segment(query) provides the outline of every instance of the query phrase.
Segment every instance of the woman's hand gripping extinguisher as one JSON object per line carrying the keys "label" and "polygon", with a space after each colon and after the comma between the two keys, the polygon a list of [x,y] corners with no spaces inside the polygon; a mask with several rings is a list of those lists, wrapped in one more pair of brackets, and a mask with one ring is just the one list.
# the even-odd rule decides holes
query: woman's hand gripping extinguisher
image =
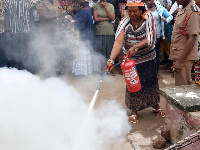
{"label": "woman's hand gripping extinguisher", "polygon": [[123,72],[124,77],[126,82],[127,87],[129,91],[129,92],[133,93],[137,92],[141,89],[141,85],[138,74],[136,68],[135,64],[133,60],[128,58],[129,56],[130,55],[126,55],[124,58],[125,61],[121,63],[121,68]]}

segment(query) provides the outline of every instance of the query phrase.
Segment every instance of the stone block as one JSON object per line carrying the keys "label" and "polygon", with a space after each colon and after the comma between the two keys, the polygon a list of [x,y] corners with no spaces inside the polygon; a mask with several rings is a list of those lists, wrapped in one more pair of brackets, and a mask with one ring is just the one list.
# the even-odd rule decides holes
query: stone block
{"label": "stone block", "polygon": [[[163,95],[167,101],[166,102],[166,115],[165,119],[166,127],[169,128],[170,132],[171,143],[174,144],[180,141],[194,133],[200,130],[200,87],[197,85],[189,85],[187,86],[178,86],[174,87],[162,88],[160,90],[161,95]],[[187,149],[194,149],[199,146],[200,142],[200,141],[196,141],[198,142],[192,142],[185,147]]]}
{"label": "stone block", "polygon": [[160,136],[156,138],[153,142],[153,147],[159,149],[164,148],[166,144],[166,140],[162,137]]}
{"label": "stone block", "polygon": [[161,130],[161,135],[169,144],[171,141],[170,129],[165,125]]}
{"label": "stone block", "polygon": [[185,86],[177,86],[173,87],[161,88],[160,91],[161,95],[163,95],[167,100],[172,102],[175,106],[182,110],[186,112],[191,112],[200,111],[200,86],[196,85],[189,85]]}

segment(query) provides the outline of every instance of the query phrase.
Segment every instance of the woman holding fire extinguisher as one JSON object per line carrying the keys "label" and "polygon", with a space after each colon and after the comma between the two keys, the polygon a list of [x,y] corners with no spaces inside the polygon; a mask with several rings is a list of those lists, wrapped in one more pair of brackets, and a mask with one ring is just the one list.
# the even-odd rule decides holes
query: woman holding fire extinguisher
{"label": "woman holding fire extinguisher", "polygon": [[138,74],[140,79],[142,89],[137,92],[131,93],[126,86],[125,102],[127,107],[132,110],[129,120],[133,123],[137,123],[138,121],[137,112],[144,109],[148,107],[153,107],[156,114],[161,117],[165,117],[165,113],[163,113],[159,105],[160,100],[159,89],[156,70],[156,59],[155,61],[156,56],[155,45],[156,40],[154,20],[152,14],[148,12],[145,8],[143,0],[127,0],[126,8],[128,14],[120,23],[117,30],[115,37],[116,39],[111,53],[110,58],[107,62],[105,69],[110,72],[113,68],[114,61],[122,48],[124,53],[133,59],[136,65]]}

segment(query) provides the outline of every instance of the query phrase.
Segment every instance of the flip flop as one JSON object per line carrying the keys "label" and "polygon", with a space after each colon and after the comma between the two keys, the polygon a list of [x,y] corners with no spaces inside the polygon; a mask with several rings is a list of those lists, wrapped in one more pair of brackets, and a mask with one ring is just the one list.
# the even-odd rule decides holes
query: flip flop
{"label": "flip flop", "polygon": [[137,123],[138,122],[137,115],[130,115],[129,118],[130,122],[133,123]]}
{"label": "flip flop", "polygon": [[157,114],[157,116],[164,118],[165,117],[165,113],[163,112],[162,111],[160,108],[158,109],[153,109],[153,112]]}

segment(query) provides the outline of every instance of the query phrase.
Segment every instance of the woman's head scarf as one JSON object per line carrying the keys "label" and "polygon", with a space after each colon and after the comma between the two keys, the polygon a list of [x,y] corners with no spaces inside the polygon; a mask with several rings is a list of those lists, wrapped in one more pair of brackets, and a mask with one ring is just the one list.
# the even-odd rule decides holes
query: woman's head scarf
{"label": "woman's head scarf", "polygon": [[[126,3],[126,9],[128,6],[138,6],[139,7],[139,6],[145,7],[145,5],[144,5],[144,0],[127,0],[127,3]],[[147,10],[145,11],[145,13],[144,13],[140,16],[145,19],[145,16],[147,12]],[[147,9],[145,8],[145,9]]]}
{"label": "woman's head scarf", "polygon": [[144,0],[127,0],[126,6],[146,6],[144,4]]}

